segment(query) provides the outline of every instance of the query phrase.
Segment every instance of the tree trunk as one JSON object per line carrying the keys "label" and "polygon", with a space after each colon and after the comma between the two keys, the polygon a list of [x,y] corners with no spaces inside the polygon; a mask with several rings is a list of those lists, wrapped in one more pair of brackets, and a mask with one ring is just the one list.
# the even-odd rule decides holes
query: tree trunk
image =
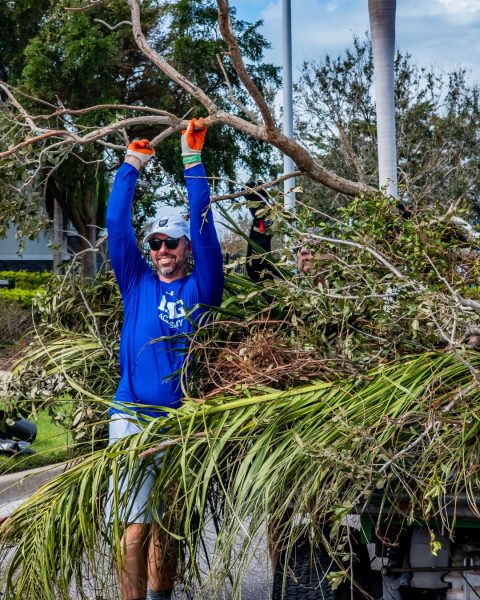
{"label": "tree trunk", "polygon": [[81,223],[81,232],[78,226],[74,223],[77,230],[80,236],[79,238],[81,255],[82,273],[85,278],[94,278],[97,271],[96,264],[97,254],[94,250],[96,241],[96,229],[94,219],[92,216],[86,224]]}
{"label": "tree trunk", "polygon": [[52,259],[53,259],[53,271],[56,275],[60,273],[63,260],[64,247],[63,240],[63,211],[61,206],[58,201],[54,198],[53,203],[54,214],[53,215],[53,242],[54,246]]}
{"label": "tree trunk", "polygon": [[394,93],[394,65],[396,0],[369,0],[368,4],[375,76],[375,94],[377,121],[377,137],[379,176],[379,188],[386,188],[386,193],[391,196],[397,196],[397,166],[395,120]]}

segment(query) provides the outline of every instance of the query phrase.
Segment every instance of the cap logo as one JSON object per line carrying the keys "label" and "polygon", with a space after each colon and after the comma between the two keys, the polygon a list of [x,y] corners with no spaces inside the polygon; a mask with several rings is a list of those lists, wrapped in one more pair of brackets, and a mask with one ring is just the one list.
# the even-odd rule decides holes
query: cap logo
{"label": "cap logo", "polygon": [[158,220],[157,227],[165,227],[168,223],[168,218]]}

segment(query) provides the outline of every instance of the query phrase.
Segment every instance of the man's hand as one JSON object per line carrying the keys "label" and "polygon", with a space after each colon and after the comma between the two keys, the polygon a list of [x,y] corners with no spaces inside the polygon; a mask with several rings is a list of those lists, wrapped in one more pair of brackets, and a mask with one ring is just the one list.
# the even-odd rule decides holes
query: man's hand
{"label": "man's hand", "polygon": [[182,131],[181,144],[182,156],[184,165],[191,165],[195,163],[201,162],[201,154],[207,129],[203,118],[198,119],[190,119],[187,129]]}
{"label": "man's hand", "polygon": [[146,164],[150,158],[154,155],[155,152],[153,148],[148,148],[149,140],[145,139],[140,140],[135,140],[128,146],[125,161],[138,169]]}

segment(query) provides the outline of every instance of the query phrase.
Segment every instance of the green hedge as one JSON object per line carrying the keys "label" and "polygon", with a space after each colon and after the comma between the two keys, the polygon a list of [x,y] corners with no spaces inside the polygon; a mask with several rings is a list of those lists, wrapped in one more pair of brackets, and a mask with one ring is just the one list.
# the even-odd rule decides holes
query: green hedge
{"label": "green hedge", "polygon": [[13,289],[0,289],[0,301],[11,302],[15,302],[19,304],[25,308],[30,308],[32,304],[32,300],[37,293],[38,289],[27,289],[15,288]]}
{"label": "green hedge", "polygon": [[35,290],[39,287],[44,286],[49,281],[52,276],[52,272],[39,272],[17,271],[0,271],[0,280],[7,280],[14,283],[14,287],[26,290]]}
{"label": "green hedge", "polygon": [[32,304],[32,300],[39,290],[48,283],[52,276],[52,273],[48,272],[7,271],[0,271],[0,280],[7,280],[14,283],[13,289],[4,288],[0,288],[0,301],[9,302],[13,302],[19,304],[25,308],[30,308]]}

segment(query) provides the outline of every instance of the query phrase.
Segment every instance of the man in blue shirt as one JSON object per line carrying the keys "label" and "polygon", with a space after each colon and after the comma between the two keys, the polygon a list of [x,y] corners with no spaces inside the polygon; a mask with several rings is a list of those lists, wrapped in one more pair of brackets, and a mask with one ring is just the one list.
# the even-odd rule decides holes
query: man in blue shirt
{"label": "man in blue shirt", "polygon": [[[223,273],[222,256],[209,205],[210,195],[201,155],[206,129],[202,119],[192,119],[182,135],[182,152],[189,203],[190,227],[182,217],[171,215],[156,219],[143,241],[150,245],[150,255],[156,272],[147,264],[138,248],[131,220],[133,197],[139,171],[154,154],[146,139],[129,144],[125,161],[117,173],[107,209],[107,223],[110,258],[123,299],[124,317],[120,343],[120,381],[110,413],[110,442],[142,430],[136,415],[160,416],[166,409],[177,408],[183,396],[179,376],[170,377],[182,368],[188,336],[195,329],[192,320],[196,322],[207,309],[199,305],[216,306],[221,302],[223,290]],[[147,509],[148,498],[156,475],[153,469],[139,484],[131,481],[120,483],[119,496],[129,489],[130,496],[123,521],[125,527],[122,540],[123,565],[119,575],[122,600],[146,599],[148,579],[150,600],[170,598],[176,569],[163,561],[158,526],[152,525],[153,515]],[[113,478],[110,483],[107,520],[112,521]],[[187,264],[191,253],[194,260],[193,272],[187,274]]]}

